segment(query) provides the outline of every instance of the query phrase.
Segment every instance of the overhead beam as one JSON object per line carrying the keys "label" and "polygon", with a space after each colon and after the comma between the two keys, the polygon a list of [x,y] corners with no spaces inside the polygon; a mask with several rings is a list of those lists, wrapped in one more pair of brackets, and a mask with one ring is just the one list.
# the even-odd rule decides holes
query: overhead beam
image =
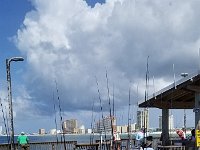
{"label": "overhead beam", "polygon": [[151,107],[161,108],[161,109],[165,108],[170,109],[193,109],[195,104],[193,101],[189,102],[181,102],[183,101],[179,102],[173,102],[171,103],[167,101],[168,102],[155,102],[153,106]]}
{"label": "overhead beam", "polygon": [[186,89],[188,89],[188,90],[200,93],[200,86],[192,85],[187,85]]}

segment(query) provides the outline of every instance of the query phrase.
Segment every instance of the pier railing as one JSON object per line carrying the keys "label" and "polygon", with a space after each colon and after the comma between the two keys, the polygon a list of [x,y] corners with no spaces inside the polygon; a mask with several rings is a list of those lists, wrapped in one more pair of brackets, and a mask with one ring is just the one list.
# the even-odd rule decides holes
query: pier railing
{"label": "pier railing", "polygon": [[[67,150],[98,150],[102,149],[106,150],[117,149],[122,150],[133,149],[137,149],[135,150],[139,149],[135,147],[135,140],[128,141],[130,140],[128,139],[124,139],[117,142],[113,145],[108,141],[104,141],[100,143],[100,141],[97,141],[93,143],[77,143],[77,141],[66,141],[65,144]],[[193,143],[190,141],[185,141],[183,144],[182,142],[184,141],[178,140],[174,140],[172,141],[172,145],[166,146],[162,146],[159,142],[159,140],[153,140],[152,146],[154,149],[155,150],[193,150],[195,147],[195,143]],[[29,146],[29,150],[65,150],[64,143],[62,142],[33,142],[28,144]],[[0,150],[10,150],[10,144],[0,144]],[[18,144],[15,144],[16,150],[21,150]]]}
{"label": "pier railing", "polygon": [[[64,143],[62,142],[63,143],[59,142],[33,142],[35,143],[30,143],[28,144],[29,150],[64,150]],[[77,143],[76,141],[69,141],[65,142],[65,143],[67,150],[74,150]],[[10,150],[10,144],[0,144],[0,150]],[[16,150],[21,150],[19,145],[17,144],[15,144],[15,146]]]}

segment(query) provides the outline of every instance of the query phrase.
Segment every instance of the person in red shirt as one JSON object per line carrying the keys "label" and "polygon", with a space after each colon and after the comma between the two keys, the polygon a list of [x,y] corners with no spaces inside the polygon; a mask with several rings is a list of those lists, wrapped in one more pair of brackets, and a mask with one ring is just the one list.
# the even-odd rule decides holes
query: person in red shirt
{"label": "person in red shirt", "polygon": [[176,132],[179,136],[181,139],[181,140],[185,140],[186,138],[185,132],[182,130],[178,129]]}

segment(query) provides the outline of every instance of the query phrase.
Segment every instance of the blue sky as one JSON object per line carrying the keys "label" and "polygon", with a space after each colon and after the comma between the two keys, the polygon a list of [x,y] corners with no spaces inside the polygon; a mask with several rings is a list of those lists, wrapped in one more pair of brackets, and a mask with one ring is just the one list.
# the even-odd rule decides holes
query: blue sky
{"label": "blue sky", "polygon": [[[137,106],[138,100],[144,100],[146,59],[149,55],[150,77],[150,86],[149,93],[152,94],[154,87],[157,91],[172,83],[174,79],[173,64],[175,65],[176,80],[180,79],[181,72],[194,73],[198,67],[198,52],[200,40],[199,33],[200,24],[197,18],[200,12],[197,7],[199,2],[178,1],[174,2],[167,0],[163,1],[163,3],[132,0],[113,0],[103,1],[87,0],[88,6],[84,1],[76,0],[72,2],[69,0],[50,1],[46,0],[31,1],[23,0],[0,0],[0,74],[1,98],[6,99],[6,76],[5,59],[15,56],[24,56],[25,62],[13,62],[11,67],[15,122],[16,133],[22,130],[26,132],[38,132],[39,127],[47,130],[55,128],[54,121],[53,99],[52,98],[53,93],[60,97],[62,105],[63,117],[65,119],[77,118],[79,122],[87,127],[90,123],[92,104],[94,100],[95,106],[95,118],[99,119],[99,101],[95,76],[97,77],[103,103],[104,115],[108,114],[107,92],[105,74],[106,70],[108,71],[109,83],[109,88],[115,87],[116,111],[119,124],[126,124],[127,122],[128,91],[131,86],[131,104],[133,116],[138,109]],[[181,126],[183,122],[180,109],[179,112],[170,111],[174,114],[175,120],[175,126]],[[192,110],[186,110],[189,119],[188,126],[192,126],[192,121],[193,115]],[[156,115],[157,121],[160,114],[160,110],[155,109],[150,112],[151,118]],[[58,83],[59,93],[56,93],[55,84],[55,79]],[[150,122],[151,127],[158,127],[158,123]],[[155,79],[155,88],[152,84],[152,75]],[[136,122],[134,116],[131,121]],[[4,103],[6,107],[6,100]]]}
{"label": "blue sky", "polygon": [[[18,30],[22,24],[25,17],[26,12],[27,12],[33,8],[30,2],[26,0],[19,0],[21,1],[13,0],[15,1],[9,0],[4,0],[0,1],[0,19],[1,17],[0,26],[0,50],[1,48],[0,55],[0,64],[1,70],[0,74],[1,78],[1,81],[6,80],[6,59],[8,59],[14,56],[22,56],[22,55],[18,50],[13,40],[13,36],[15,36]],[[23,81],[21,78],[22,75],[16,75],[17,71],[18,70],[22,70],[26,64],[22,63],[16,63],[11,66],[12,77],[13,79],[17,78],[17,79],[12,81],[13,83],[17,82],[21,82]]]}
{"label": "blue sky", "polygon": [[0,31],[0,41],[1,49],[4,51],[1,51],[1,57],[5,58],[8,57],[16,55],[14,54],[19,54],[19,52],[20,51],[16,50],[16,47],[11,40],[8,40],[11,38],[15,35],[18,29],[19,29],[23,22],[26,12],[32,9],[32,7],[31,3],[26,0],[15,1],[9,0],[3,0],[1,1],[0,2],[0,15],[1,19],[0,26],[1,30]]}
{"label": "blue sky", "polygon": [[105,3],[105,0],[86,0],[88,4],[92,7],[94,7],[95,4],[98,3],[102,4]]}

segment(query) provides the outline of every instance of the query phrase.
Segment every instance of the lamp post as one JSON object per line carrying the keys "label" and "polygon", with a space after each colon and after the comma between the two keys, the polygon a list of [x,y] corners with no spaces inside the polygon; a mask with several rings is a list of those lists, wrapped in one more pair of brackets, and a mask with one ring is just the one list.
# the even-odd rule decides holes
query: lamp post
{"label": "lamp post", "polygon": [[25,59],[21,57],[13,57],[9,59],[6,59],[6,66],[7,76],[8,92],[8,99],[9,109],[10,125],[10,147],[11,145],[10,149],[13,150],[13,149],[15,150],[14,137],[14,131],[13,118],[13,114],[12,99],[11,83],[10,67],[11,62],[14,61],[22,61]]}

